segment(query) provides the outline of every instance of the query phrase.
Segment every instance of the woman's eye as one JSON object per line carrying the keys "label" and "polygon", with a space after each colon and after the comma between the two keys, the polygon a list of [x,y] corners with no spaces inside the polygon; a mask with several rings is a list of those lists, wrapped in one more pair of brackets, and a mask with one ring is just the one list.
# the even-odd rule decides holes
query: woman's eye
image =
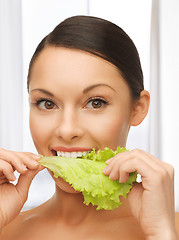
{"label": "woman's eye", "polygon": [[98,109],[102,107],[106,104],[108,103],[104,100],[102,99],[92,99],[88,102],[87,107],[95,109]]}
{"label": "woman's eye", "polygon": [[38,107],[42,109],[46,109],[49,110],[54,109],[56,105],[51,101],[49,100],[39,100],[41,101],[37,102]]}

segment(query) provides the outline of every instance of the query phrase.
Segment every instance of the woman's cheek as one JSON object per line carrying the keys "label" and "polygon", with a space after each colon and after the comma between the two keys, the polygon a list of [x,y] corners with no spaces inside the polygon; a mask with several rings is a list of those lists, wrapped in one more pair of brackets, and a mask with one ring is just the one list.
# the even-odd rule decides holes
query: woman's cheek
{"label": "woman's cheek", "polygon": [[44,154],[44,146],[45,148],[47,141],[48,143],[49,133],[49,129],[50,125],[48,119],[44,119],[46,118],[39,116],[34,115],[36,114],[30,113],[30,130],[33,141],[36,148],[39,154]]}
{"label": "woman's cheek", "polygon": [[87,123],[88,129],[91,133],[97,142],[104,146],[103,147],[107,146],[114,149],[114,150],[119,146],[125,146],[128,134],[129,128],[128,121],[128,117],[124,116],[121,114],[116,114],[110,115],[112,114],[108,115],[107,115],[99,117],[95,119],[91,118],[92,119],[88,118]]}

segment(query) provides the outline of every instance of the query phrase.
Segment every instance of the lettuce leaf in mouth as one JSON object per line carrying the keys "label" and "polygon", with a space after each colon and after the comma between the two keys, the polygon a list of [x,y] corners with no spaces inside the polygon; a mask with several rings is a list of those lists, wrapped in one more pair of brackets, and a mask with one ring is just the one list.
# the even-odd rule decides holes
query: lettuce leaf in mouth
{"label": "lettuce leaf in mouth", "polygon": [[137,176],[137,172],[131,173],[130,172],[128,181],[124,183],[120,183],[119,180],[112,181],[108,176],[104,175],[102,171],[108,165],[104,162],[117,154],[121,152],[127,151],[127,149],[118,147],[116,151],[106,148],[103,150],[99,150],[96,152],[94,148],[92,152],[81,158],[70,158],[54,156],[52,157],[42,157],[39,163],[44,166],[50,169],[54,174],[55,178],[61,177],[67,182],[72,185],[75,190],[82,192],[84,199],[84,204],[89,205],[90,203],[94,206],[97,206],[96,210],[104,209],[107,210],[111,210],[120,206],[121,204],[119,196],[123,196],[125,199],[127,194],[130,190],[132,188],[132,184],[136,181]]}

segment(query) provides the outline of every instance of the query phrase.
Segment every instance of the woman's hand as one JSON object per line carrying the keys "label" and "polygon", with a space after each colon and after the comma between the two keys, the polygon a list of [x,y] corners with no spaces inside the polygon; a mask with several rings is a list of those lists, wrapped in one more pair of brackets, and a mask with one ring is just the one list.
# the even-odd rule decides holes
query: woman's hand
{"label": "woman's hand", "polygon": [[[12,221],[20,212],[23,206],[27,199],[28,195],[28,191],[32,180],[38,172],[44,168],[39,165],[37,161],[40,157],[32,153],[27,153],[10,151],[0,148],[0,230],[6,225]],[[20,175],[16,185],[10,182],[16,180],[14,173],[15,169]]]}
{"label": "woman's hand", "polygon": [[135,183],[131,191],[128,195],[128,199],[131,210],[134,217],[138,220],[147,239],[156,239],[154,240],[163,239],[171,240],[177,239],[175,225],[174,197],[174,170],[172,166],[157,159],[153,156],[141,150],[136,149],[128,152],[121,153],[110,159],[106,163],[109,165],[104,169],[103,173],[111,178],[111,180],[115,180],[119,179],[122,184],[128,180],[129,173],[137,171],[141,176],[142,183]]}

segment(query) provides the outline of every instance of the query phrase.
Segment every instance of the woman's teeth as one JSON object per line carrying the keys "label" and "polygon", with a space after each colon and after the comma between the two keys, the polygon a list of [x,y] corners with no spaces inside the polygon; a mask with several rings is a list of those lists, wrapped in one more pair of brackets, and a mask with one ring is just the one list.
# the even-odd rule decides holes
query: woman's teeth
{"label": "woman's teeth", "polygon": [[84,156],[89,153],[89,151],[81,152],[67,152],[57,151],[57,156],[61,157],[74,158],[80,157]]}

